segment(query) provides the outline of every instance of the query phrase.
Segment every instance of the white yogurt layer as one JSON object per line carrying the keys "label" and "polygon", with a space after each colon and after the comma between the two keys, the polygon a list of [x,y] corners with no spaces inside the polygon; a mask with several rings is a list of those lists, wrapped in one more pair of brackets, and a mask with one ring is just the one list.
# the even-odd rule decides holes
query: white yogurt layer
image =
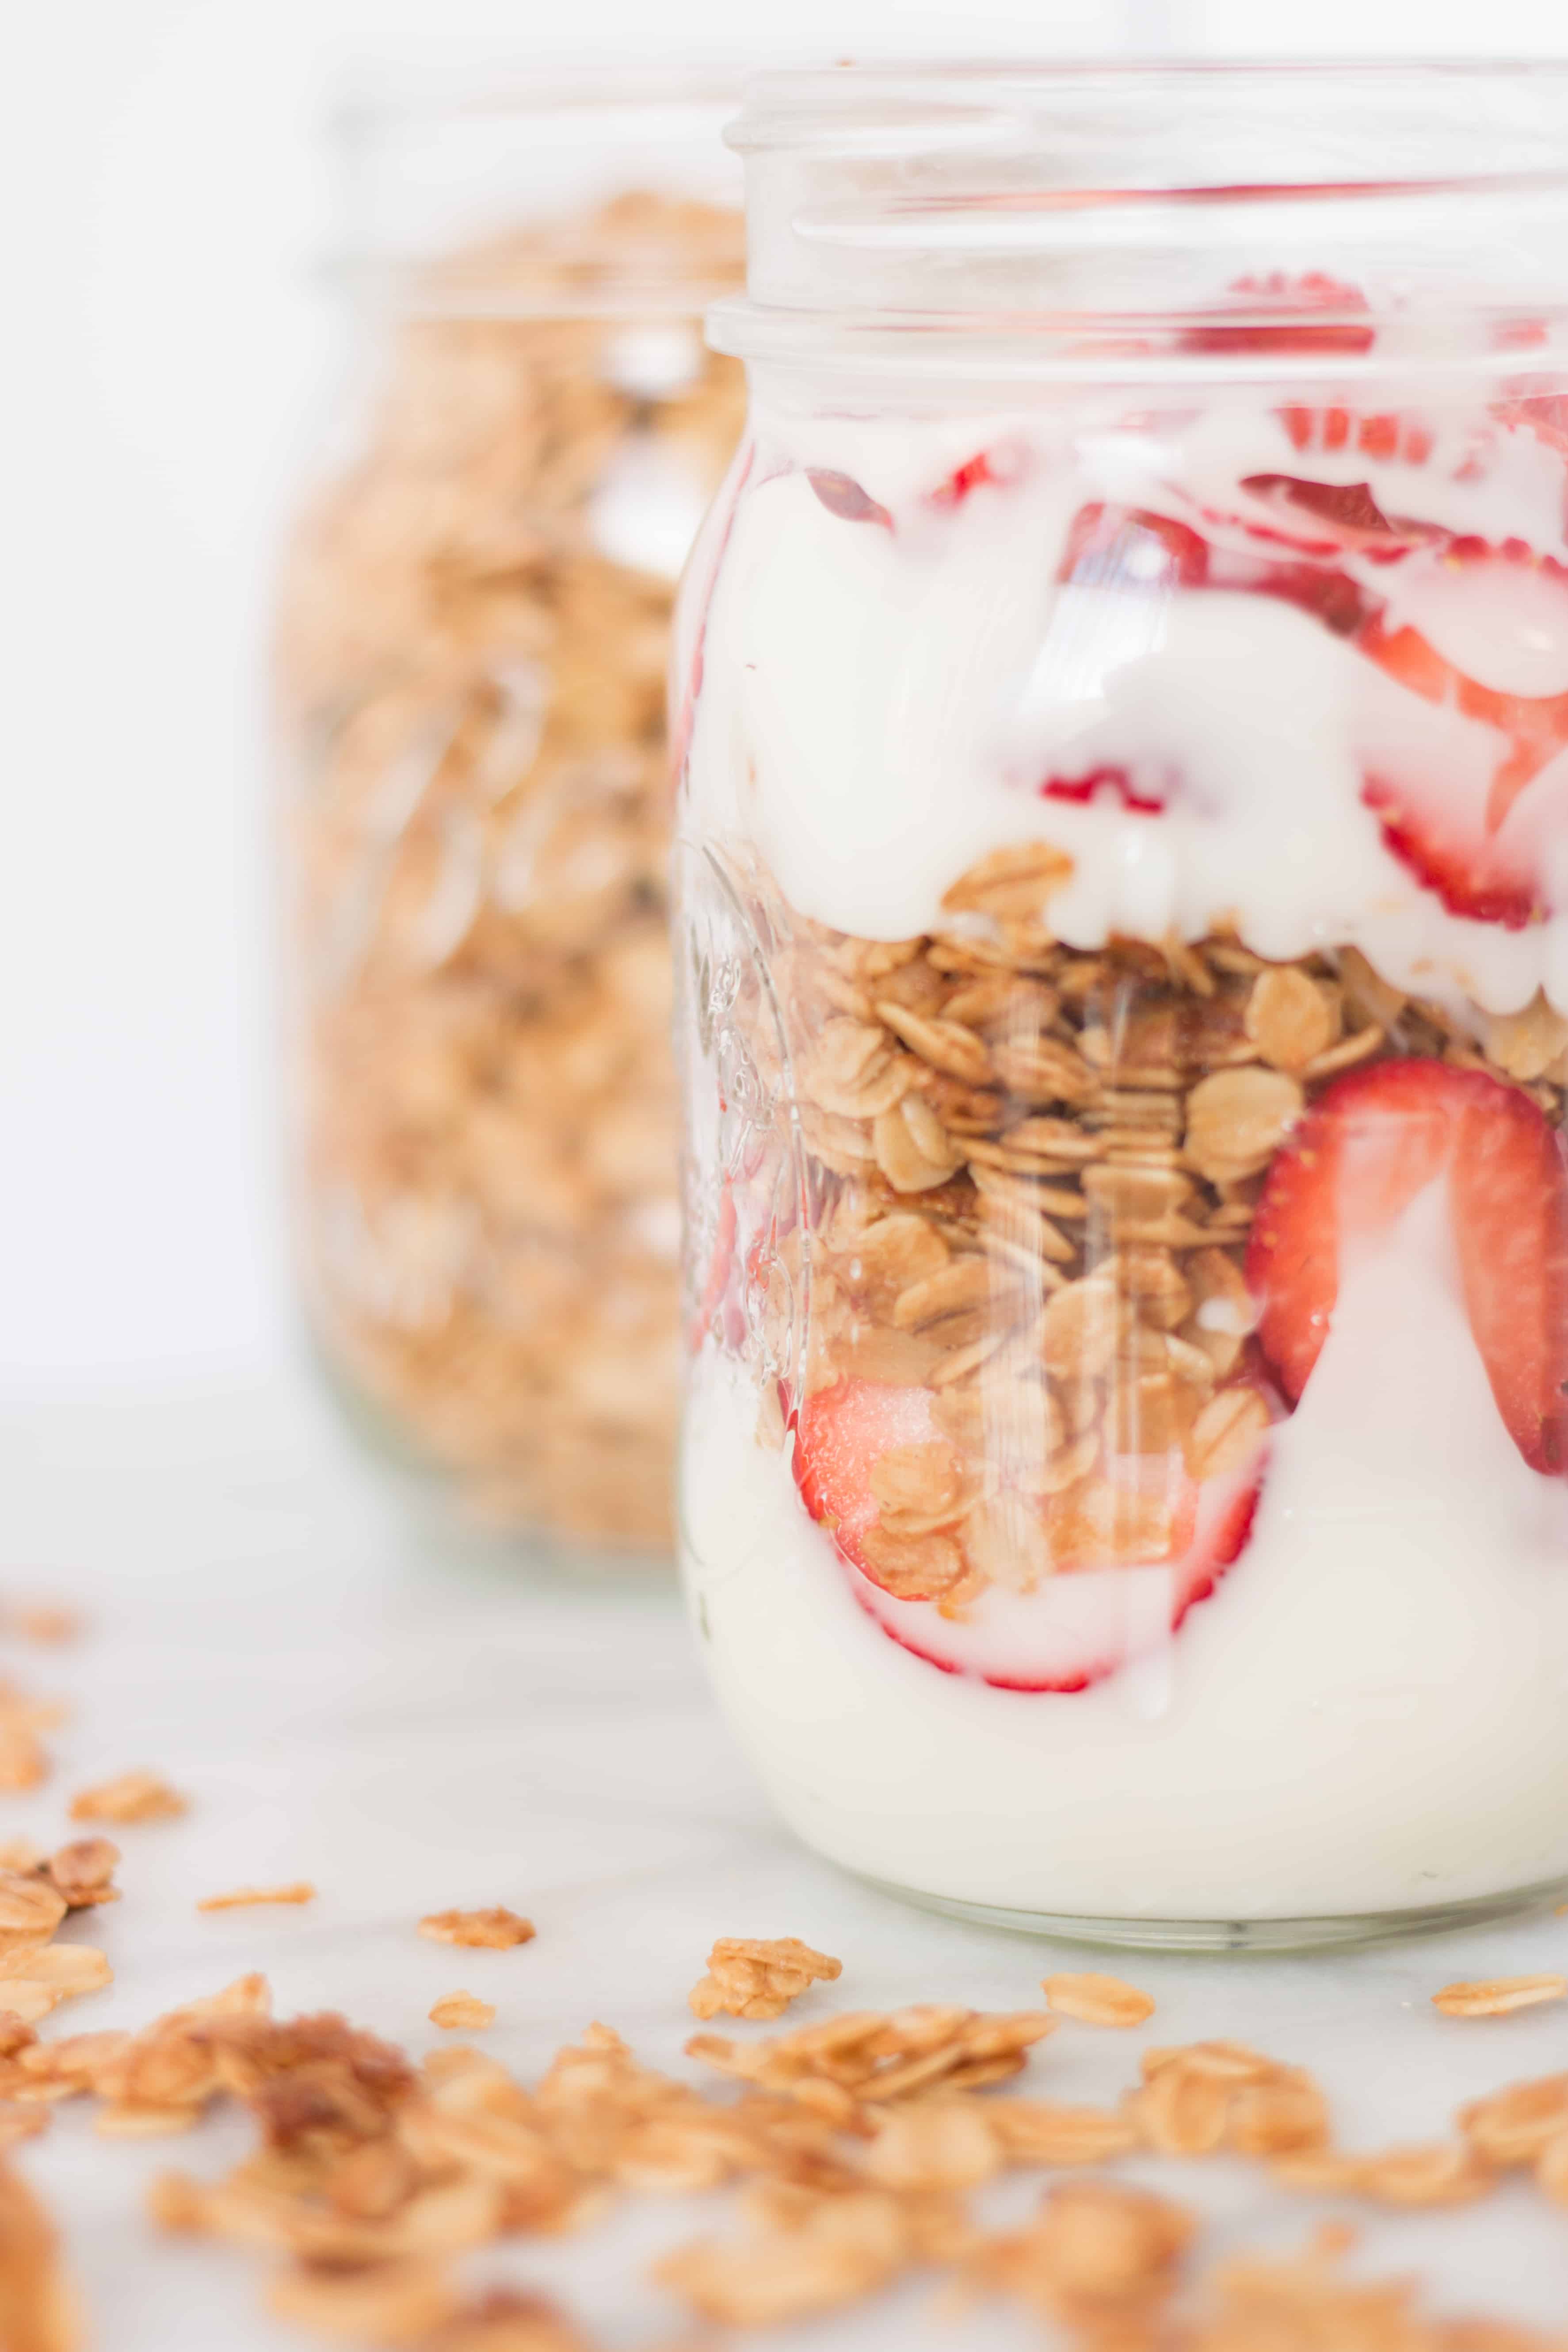
{"label": "white yogurt layer", "polygon": [[1086,1692],[1016,1695],[942,1672],[896,1647],[855,1602],[828,1539],[801,1507],[786,1457],[754,1445],[755,1400],[720,1357],[707,1357],[689,1406],[683,1471],[684,1569],[722,1703],[782,1812],[805,1839],[844,1864],[921,1894],[1025,1910],[1143,1919],[1338,1916],[1464,1901],[1568,1874],[1568,1489],[1524,1465],[1499,1414],[1460,1301],[1443,1179],[1344,1274],[1331,1332],[1293,1419],[1277,1430],[1252,1540],[1214,1593],[1169,1637]]}
{"label": "white yogurt layer", "polygon": [[[1244,530],[1205,520],[1210,509],[1279,529],[1282,509],[1237,488],[1255,474],[1369,485],[1382,510],[1563,559],[1563,460],[1529,433],[1454,425],[1422,465],[1297,446],[1277,415],[1225,412],[1147,438],[1131,431],[1052,446],[1037,415],[958,419],[759,418],[759,467],[741,500],[708,607],[689,786],[695,825],[759,850],[792,905],[838,929],[872,938],[912,937],[938,921],[942,891],[974,859],[1003,844],[1046,837],[1073,856],[1075,874],[1048,905],[1051,923],[1070,945],[1092,948],[1111,933],[1194,938],[1228,919],[1258,952],[1284,959],[1352,942],[1397,986],[1454,1003],[1514,1011],[1541,986],[1568,1013],[1568,849],[1546,886],[1557,914],[1520,932],[1452,915],[1389,851],[1361,793],[1368,772],[1441,776],[1464,807],[1480,807],[1510,744],[1496,725],[1418,697],[1296,604],[1235,590],[1103,588],[1057,582],[1072,516],[1096,499],[1165,513],[1244,554],[1268,551]],[[1538,698],[1568,690],[1568,587],[1539,567],[1501,562],[1469,572],[1422,550],[1394,565],[1349,555],[1339,567],[1387,603],[1386,628],[1411,626],[1483,686]],[[1046,776],[1079,777],[1117,766],[1170,800],[1159,817],[1130,812],[1110,795],[1083,805],[1039,796]],[[897,519],[893,529],[830,513],[804,467],[846,472]],[[1002,452],[1015,477],[942,509],[929,494],[980,447]],[[1568,808],[1568,756],[1530,785],[1530,810]],[[1310,537],[1312,518],[1291,510],[1282,526]]]}

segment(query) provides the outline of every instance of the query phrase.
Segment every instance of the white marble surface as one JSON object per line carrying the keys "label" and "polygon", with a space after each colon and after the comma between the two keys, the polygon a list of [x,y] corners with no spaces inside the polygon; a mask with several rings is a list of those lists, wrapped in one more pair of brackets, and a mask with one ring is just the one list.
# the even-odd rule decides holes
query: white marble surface
{"label": "white marble surface", "polygon": [[[137,2023],[253,1966],[267,1969],[282,2011],[332,2005],[419,2053],[440,2038],[425,2015],[436,1996],[461,1984],[499,2007],[486,2046],[526,2074],[594,2017],[617,2025],[648,2059],[680,2069],[686,1993],[715,1934],[797,1934],[845,1958],[845,1978],[796,2013],[938,1998],[1003,2009],[1029,2005],[1046,1968],[1075,1964],[1067,1948],[947,1923],[905,1909],[817,1864],[780,1832],[711,1710],[672,1593],[570,1585],[422,1552],[301,1382],[11,1403],[0,1415],[0,1592],[77,1596],[92,1612],[91,1639],[55,1653],[5,1644],[0,1671],[73,1700],[52,1780],[34,1796],[0,1798],[0,1831],[58,1839],[72,1788],[137,1761],[157,1765],[193,1794],[187,1820],[123,1831],[125,1900],[69,1931],[105,1942],[118,1973],[113,1989],[59,2013],[60,2030]],[[1107,2099],[1131,2077],[1142,2041],[1236,2034],[1320,2071],[1352,2146],[1437,2137],[1457,2101],[1517,2075],[1568,2065],[1568,2007],[1472,2025],[1438,2019],[1427,1995],[1448,1979],[1561,1966],[1568,1953],[1568,1919],[1551,1918],[1337,1958],[1115,1961],[1158,1995],[1159,2015],[1140,2036],[1064,2027],[1037,2059],[1035,2081],[1058,2096]],[[233,2117],[174,2143],[95,2143],[84,2117],[68,2112],[22,2159],[61,2214],[101,2352],[264,2352],[302,2340],[264,2315],[259,2263],[235,2252],[158,2242],[142,2217],[142,2184],[166,2162],[216,2171],[247,2137]],[[1377,2220],[1365,2232],[1363,2267],[1422,2274],[1437,2306],[1559,2324],[1568,2313],[1568,2219],[1510,2187],[1478,2209]],[[588,2240],[500,2250],[477,2267],[557,2290],[618,2351],[659,2341],[680,2315],[643,2274],[658,2248],[723,2221],[720,2200],[638,2201]],[[1040,2343],[1037,2326],[998,2307],[944,2323],[928,2285],[764,2342],[781,2352],[918,2352],[946,2343],[989,2352]],[[1206,2207],[1213,2248],[1300,2242],[1321,2205],[1282,2200],[1245,2166],[1129,2167]],[[501,1901],[536,1920],[538,1940],[511,1953],[457,1953],[417,1938],[414,1922],[430,1907]],[[320,1898],[304,1911],[196,1915],[201,1893],[297,1876],[316,1881]],[[1000,2191],[997,2212],[1030,2201],[1032,2182]]]}

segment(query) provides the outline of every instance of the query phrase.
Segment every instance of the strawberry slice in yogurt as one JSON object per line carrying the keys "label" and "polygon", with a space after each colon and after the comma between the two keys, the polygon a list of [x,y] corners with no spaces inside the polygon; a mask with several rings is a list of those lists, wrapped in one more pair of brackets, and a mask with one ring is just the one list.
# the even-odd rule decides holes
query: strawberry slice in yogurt
{"label": "strawberry slice in yogurt", "polygon": [[934,1525],[910,1540],[881,1544],[883,1498],[895,1491],[899,1465],[948,1452],[929,1391],[847,1378],[807,1399],[795,1420],[795,1482],[807,1512],[828,1530],[856,1598],[894,1643],[947,1673],[973,1676],[998,1688],[1042,1693],[1079,1691],[1164,1643],[1246,1549],[1260,1489],[1268,1440],[1263,1432],[1227,1470],[1199,1481],[1189,1474],[1179,1453],[1109,1459],[1100,1472],[1052,1500],[1008,1492],[989,1502],[1010,1578],[971,1591],[955,1528]]}

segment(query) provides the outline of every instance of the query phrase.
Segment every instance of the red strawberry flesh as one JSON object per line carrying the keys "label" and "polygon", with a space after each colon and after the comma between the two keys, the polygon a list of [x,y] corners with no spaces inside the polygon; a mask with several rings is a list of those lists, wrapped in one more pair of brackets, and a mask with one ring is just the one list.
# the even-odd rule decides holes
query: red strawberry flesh
{"label": "red strawberry flesh", "polygon": [[[1056,1571],[1027,1594],[989,1588],[976,1599],[945,1610],[939,1593],[921,1599],[889,1591],[877,1578],[864,1542],[879,1516],[870,1480],[877,1461],[890,1448],[931,1444],[942,1437],[927,1391],[849,1379],[815,1395],[802,1407],[796,1424],[795,1476],[805,1507],[830,1532],[857,1601],[897,1644],[946,1672],[973,1676],[997,1687],[1036,1692],[1079,1690],[1114,1672],[1133,1654],[1162,1643],[1246,1548],[1260,1483],[1262,1453],[1245,1470],[1195,1486],[1176,1455],[1114,1464],[1092,1513],[1072,1496],[1039,1507],[1056,1543]],[[1147,1505],[1159,1506],[1170,1540],[1152,1545]]]}
{"label": "red strawberry flesh", "polygon": [[1347,1250],[1383,1237],[1426,1185],[1446,1179],[1466,1312],[1500,1412],[1523,1459],[1537,1471],[1557,1475],[1568,1467],[1568,1163],[1562,1140],[1526,1094],[1484,1073],[1412,1057],[1384,1062],[1342,1076],[1312,1105],[1271,1167],[1252,1228],[1247,1276],[1261,1306],[1258,1339],[1288,1399],[1300,1400],[1330,1331]]}

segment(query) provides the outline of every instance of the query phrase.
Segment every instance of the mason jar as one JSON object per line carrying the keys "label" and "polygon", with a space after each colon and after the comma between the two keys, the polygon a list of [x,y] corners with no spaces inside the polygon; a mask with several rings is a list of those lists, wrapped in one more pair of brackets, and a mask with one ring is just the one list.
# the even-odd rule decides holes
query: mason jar
{"label": "mason jar", "polygon": [[1562,1895],[1568,1865],[1568,74],[1463,68],[836,71],[762,78],[733,135],[748,169],[750,289],[715,311],[713,340],[748,365],[749,442],[688,573],[675,667],[685,752],[678,816],[691,1327],[681,1505],[684,1571],[718,1695],[783,1813],[806,1842],[863,1875],[944,1909],[1128,1942],[1232,1946],[1355,1938]]}
{"label": "mason jar", "polygon": [[679,1371],[677,1133],[665,908],[670,792],[663,713],[668,626],[677,573],[740,430],[741,371],[701,345],[702,305],[740,278],[739,172],[717,136],[731,100],[725,88],[651,71],[539,81],[498,98],[357,103],[340,124],[348,215],[339,276],[351,315],[351,394],[288,562],[277,656],[284,751],[295,1233],[316,1349],[359,1424],[463,1517],[588,1553],[668,1554]]}

